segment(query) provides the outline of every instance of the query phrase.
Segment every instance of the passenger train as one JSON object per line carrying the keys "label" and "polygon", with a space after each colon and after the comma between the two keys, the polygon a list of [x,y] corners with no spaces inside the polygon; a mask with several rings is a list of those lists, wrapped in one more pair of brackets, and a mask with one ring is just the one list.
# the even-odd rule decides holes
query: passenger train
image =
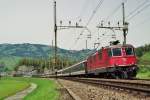
{"label": "passenger train", "polygon": [[135,77],[138,69],[137,64],[137,59],[135,53],[134,47],[132,45],[128,44],[124,45],[115,45],[103,47],[99,50],[95,52],[95,53],[86,58],[85,60],[71,66],[57,71],[57,76],[89,76],[87,77],[94,76],[110,78],[123,78],[123,79],[127,78],[131,78]]}

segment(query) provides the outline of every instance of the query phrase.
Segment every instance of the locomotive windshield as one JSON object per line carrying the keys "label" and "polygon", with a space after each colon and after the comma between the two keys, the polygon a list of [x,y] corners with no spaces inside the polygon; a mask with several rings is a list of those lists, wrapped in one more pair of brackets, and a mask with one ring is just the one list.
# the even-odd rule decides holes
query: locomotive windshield
{"label": "locomotive windshield", "polygon": [[134,55],[133,48],[125,48],[126,55]]}
{"label": "locomotive windshield", "polygon": [[121,48],[113,48],[112,51],[113,56],[121,56]]}

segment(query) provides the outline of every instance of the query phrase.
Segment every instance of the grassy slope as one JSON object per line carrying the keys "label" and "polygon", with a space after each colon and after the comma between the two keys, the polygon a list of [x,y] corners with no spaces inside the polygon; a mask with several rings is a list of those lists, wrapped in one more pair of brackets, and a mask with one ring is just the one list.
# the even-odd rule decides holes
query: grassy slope
{"label": "grassy slope", "polygon": [[139,69],[138,73],[136,77],[138,78],[145,79],[150,79],[150,65],[143,65],[145,66],[140,66]]}
{"label": "grassy slope", "polygon": [[0,80],[0,100],[5,98],[6,97],[7,97],[16,93],[19,91],[23,90],[31,85],[27,82],[23,81],[18,81],[8,78],[3,78],[1,79]]}
{"label": "grassy slope", "polygon": [[37,89],[36,89],[30,94],[25,97],[24,100],[58,100],[59,94],[59,92],[57,90],[57,86],[55,82],[51,80],[36,78],[15,78],[15,80],[20,80],[28,82],[31,82],[37,84],[38,88],[37,86]]}
{"label": "grassy slope", "polygon": [[150,52],[147,52],[140,58],[139,69],[137,76],[139,78],[143,78],[150,79]]}
{"label": "grassy slope", "polygon": [[150,52],[147,52],[139,59],[143,60],[150,61]]}

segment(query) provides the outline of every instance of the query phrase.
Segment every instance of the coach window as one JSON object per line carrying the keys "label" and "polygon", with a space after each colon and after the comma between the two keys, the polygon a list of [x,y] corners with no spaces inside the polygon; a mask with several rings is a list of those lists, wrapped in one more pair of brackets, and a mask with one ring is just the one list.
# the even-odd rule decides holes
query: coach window
{"label": "coach window", "polygon": [[98,51],[99,59],[103,58],[102,57],[102,50],[100,50]]}
{"label": "coach window", "polygon": [[112,50],[113,52],[113,56],[121,56],[121,48],[113,48]]}
{"label": "coach window", "polygon": [[133,48],[125,48],[126,55],[134,55]]}

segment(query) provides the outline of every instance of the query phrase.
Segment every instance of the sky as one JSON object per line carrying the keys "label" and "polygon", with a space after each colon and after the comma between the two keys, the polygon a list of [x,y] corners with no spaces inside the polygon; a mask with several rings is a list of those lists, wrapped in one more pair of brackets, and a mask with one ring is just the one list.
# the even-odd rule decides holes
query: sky
{"label": "sky", "polygon": [[[76,50],[85,49],[86,45],[86,40],[88,41],[86,46],[90,49],[94,49],[94,43],[100,43],[99,48],[103,46],[109,45],[109,42],[118,39],[122,44],[123,36],[122,31],[105,29],[98,29],[97,26],[103,21],[104,26],[108,26],[108,22],[110,22],[110,26],[117,26],[118,20],[122,27],[122,10],[121,3],[124,2],[125,4],[125,15],[126,20],[129,24],[129,30],[127,34],[127,43],[135,46],[135,47],[150,43],[150,20],[149,22],[150,16],[150,0],[56,0],[57,6],[57,25],[60,26],[60,21],[62,21],[62,26],[69,25],[69,21],[71,21],[71,26],[75,26],[76,21],[80,26],[87,27],[87,29],[80,28],[76,28],[62,29],[58,30],[58,47],[66,49]],[[11,44],[20,43],[28,43],[41,44],[52,45],[52,39],[54,42],[54,4],[54,0],[0,0],[0,44],[5,43],[13,43]],[[87,38],[89,34],[92,38]],[[84,31],[81,35],[81,33],[84,29]],[[100,5],[98,8],[98,3]],[[92,19],[89,21],[90,17]],[[112,34],[113,36],[115,38],[112,38]]]}

